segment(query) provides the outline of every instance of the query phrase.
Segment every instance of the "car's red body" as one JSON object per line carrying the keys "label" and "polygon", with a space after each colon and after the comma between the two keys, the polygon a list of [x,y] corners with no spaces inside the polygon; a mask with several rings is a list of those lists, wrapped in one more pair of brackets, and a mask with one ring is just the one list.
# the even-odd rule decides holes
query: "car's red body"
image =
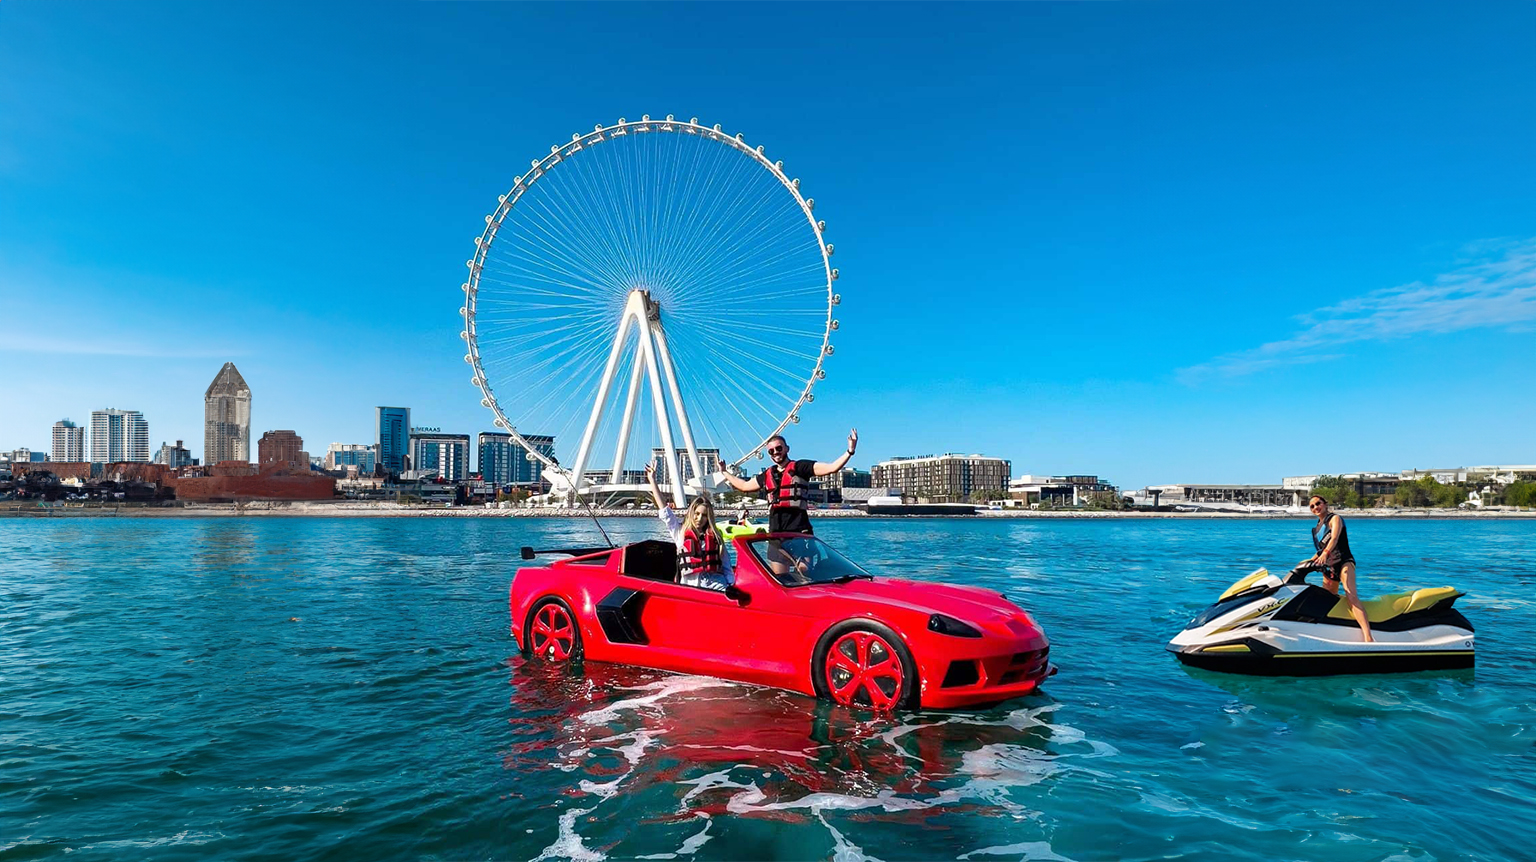
{"label": "car's red body", "polygon": [[[816,677],[818,650],[854,623],[894,634],[911,658],[916,674],[916,699],[905,689],[900,699],[907,707],[952,708],[992,703],[1031,693],[1050,672],[1047,637],[1032,618],[997,592],[971,587],[886,578],[787,586],[780,584],[750,547],[773,536],[734,538],[735,588],[730,594],[674,583],[663,560],[672,550],[670,543],[646,542],[519,570],[510,588],[511,633],[526,650],[535,625],[532,613],[556,597],[572,610],[585,659],[712,676],[786,689],[814,696],[829,693]],[[980,636],[955,636],[929,628],[935,613],[966,623]]]}

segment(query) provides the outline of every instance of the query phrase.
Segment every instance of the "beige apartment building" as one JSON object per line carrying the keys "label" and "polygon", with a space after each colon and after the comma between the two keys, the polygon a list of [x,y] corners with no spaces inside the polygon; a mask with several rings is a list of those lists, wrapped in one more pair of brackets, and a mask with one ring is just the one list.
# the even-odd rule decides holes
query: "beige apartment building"
{"label": "beige apartment building", "polygon": [[967,501],[975,490],[994,490],[1006,496],[1011,473],[1011,464],[1008,460],[979,455],[945,455],[890,459],[874,465],[871,472],[873,487],[900,488],[903,496],[932,501]]}

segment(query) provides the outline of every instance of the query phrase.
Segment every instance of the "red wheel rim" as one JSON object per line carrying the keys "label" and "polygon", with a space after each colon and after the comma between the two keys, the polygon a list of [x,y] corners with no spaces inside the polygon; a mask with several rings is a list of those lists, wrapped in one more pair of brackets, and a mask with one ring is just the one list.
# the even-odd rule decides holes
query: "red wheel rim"
{"label": "red wheel rim", "polygon": [[868,631],[855,631],[843,635],[833,642],[825,662],[825,681],[830,695],[837,703],[849,706],[861,706],[883,711],[893,710],[901,701],[903,693],[903,669],[895,650],[883,637]]}
{"label": "red wheel rim", "polygon": [[562,661],[570,658],[575,641],[575,629],[569,614],[561,604],[551,602],[545,605],[536,612],[530,636],[530,642],[533,653],[553,660]]}

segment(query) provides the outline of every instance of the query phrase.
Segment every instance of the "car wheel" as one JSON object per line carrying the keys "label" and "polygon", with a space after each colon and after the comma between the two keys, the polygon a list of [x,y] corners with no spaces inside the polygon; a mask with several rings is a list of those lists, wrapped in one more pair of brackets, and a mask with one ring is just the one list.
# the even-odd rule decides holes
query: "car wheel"
{"label": "car wheel", "polygon": [[582,648],[581,634],[573,613],[565,602],[557,598],[546,598],[537,604],[529,616],[526,641],[528,653],[556,662],[570,661],[580,657]]}
{"label": "car wheel", "polygon": [[818,694],[844,706],[885,711],[918,705],[915,666],[902,640],[887,627],[867,620],[840,624],[824,635],[813,659],[814,684]]}

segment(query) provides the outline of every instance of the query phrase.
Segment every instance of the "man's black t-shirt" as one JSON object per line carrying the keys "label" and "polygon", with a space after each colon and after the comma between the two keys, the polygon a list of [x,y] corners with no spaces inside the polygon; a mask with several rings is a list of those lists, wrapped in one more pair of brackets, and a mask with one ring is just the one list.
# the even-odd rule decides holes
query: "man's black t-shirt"
{"label": "man's black t-shirt", "polygon": [[[812,530],[806,509],[802,506],[774,506],[772,496],[768,490],[771,486],[769,479],[769,471],[779,469],[775,466],[771,466],[758,475],[758,482],[765,495],[769,496],[770,509],[769,514],[769,531],[773,533],[788,532],[812,534]],[[791,462],[793,475],[807,481],[814,478],[814,461],[809,459],[802,459]]]}

